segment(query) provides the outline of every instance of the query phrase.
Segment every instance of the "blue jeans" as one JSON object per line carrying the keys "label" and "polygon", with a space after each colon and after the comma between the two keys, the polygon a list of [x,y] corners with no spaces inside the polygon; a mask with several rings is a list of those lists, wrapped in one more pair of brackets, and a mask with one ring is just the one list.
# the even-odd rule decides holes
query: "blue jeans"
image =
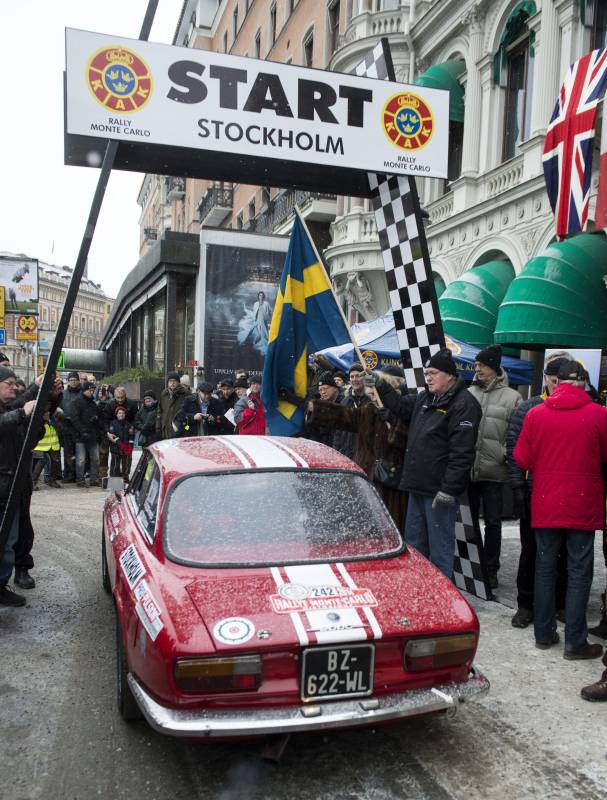
{"label": "blue jeans", "polygon": [[556,628],[555,615],[555,590],[557,557],[564,537],[567,548],[568,578],[565,605],[565,650],[569,651],[583,646],[587,640],[586,612],[593,576],[594,546],[594,532],[562,529],[535,529],[537,551],[535,571],[534,625],[536,642],[549,642]]}
{"label": "blue jeans", "polygon": [[[19,536],[19,525],[20,513],[18,505],[16,510],[9,533],[7,543],[0,564],[0,586],[8,583],[12,574],[15,562],[15,552],[14,548]],[[0,521],[4,511],[4,507],[0,512]]]}
{"label": "blue jeans", "polygon": [[405,540],[433,563],[448,579],[452,580],[455,549],[455,526],[457,511],[457,503],[451,506],[440,506],[432,508],[433,498],[415,493],[409,493],[406,519],[405,524]]}
{"label": "blue jeans", "polygon": [[76,442],[76,478],[77,482],[83,482],[85,474],[86,456],[89,455],[89,477],[91,482],[99,482],[99,446],[97,441],[91,442]]}

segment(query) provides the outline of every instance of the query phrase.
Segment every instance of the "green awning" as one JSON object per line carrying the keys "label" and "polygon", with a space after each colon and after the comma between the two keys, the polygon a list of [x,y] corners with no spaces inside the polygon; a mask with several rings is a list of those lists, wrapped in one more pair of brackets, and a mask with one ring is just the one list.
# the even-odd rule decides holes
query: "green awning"
{"label": "green awning", "polygon": [[607,239],[603,233],[591,234],[585,233],[551,245],[542,253],[528,262],[519,275],[511,284],[500,308],[495,333],[495,342],[537,348],[548,346],[591,348],[607,348],[607,289],[603,279],[607,271]]}
{"label": "green awning", "polygon": [[449,284],[439,300],[439,307],[444,328],[446,333],[460,340],[479,347],[484,347],[494,342],[493,336],[500,305],[515,274],[512,266],[509,261],[491,261],[468,270],[461,277]]}
{"label": "green awning", "polygon": [[[500,86],[506,86],[507,78],[507,52],[508,46],[518,39],[523,33],[527,26],[527,19],[537,13],[537,8],[535,0],[520,0],[511,12],[505,24],[498,49],[494,57],[494,82]],[[534,39],[534,34],[530,33],[530,45],[533,49]]]}
{"label": "green awning", "polygon": [[465,72],[465,62],[450,60],[439,64],[431,66],[414,80],[414,84],[425,87],[446,90],[450,91],[450,119],[459,122],[464,122],[464,90],[458,79]]}
{"label": "green awning", "polygon": [[433,271],[433,277],[437,298],[440,298],[444,292],[446,288],[445,282],[441,276],[437,273]]}

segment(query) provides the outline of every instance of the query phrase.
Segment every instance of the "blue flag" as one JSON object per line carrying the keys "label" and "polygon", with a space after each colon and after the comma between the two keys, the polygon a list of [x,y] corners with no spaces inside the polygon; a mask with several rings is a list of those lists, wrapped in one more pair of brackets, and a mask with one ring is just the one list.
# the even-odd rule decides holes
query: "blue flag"
{"label": "blue flag", "polygon": [[296,215],[271,323],[264,366],[261,395],[265,410],[266,422],[272,435],[292,436],[300,431],[304,420],[304,410],[279,398],[279,389],[285,387],[303,399],[307,392],[307,356],[322,349],[351,341],[350,334],[338,307],[325,271],[318,261],[306,230],[299,217]]}

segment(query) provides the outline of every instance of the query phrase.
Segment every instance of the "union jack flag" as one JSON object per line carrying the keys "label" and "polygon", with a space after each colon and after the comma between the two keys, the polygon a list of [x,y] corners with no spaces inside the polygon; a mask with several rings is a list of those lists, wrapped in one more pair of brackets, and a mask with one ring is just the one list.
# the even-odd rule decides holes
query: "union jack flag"
{"label": "union jack flag", "polygon": [[559,97],[548,128],[543,155],[543,166],[547,190],[556,220],[556,232],[559,237],[584,230],[587,221],[597,107],[607,83],[607,48],[595,50],[583,56],[571,66],[559,93]]}

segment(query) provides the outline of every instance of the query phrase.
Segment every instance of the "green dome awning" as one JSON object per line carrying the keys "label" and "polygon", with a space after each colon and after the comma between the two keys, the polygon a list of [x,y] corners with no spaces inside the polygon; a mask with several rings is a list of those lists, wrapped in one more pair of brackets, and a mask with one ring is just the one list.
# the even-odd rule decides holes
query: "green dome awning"
{"label": "green dome awning", "polygon": [[603,280],[607,270],[607,239],[603,233],[593,234],[585,233],[551,245],[542,253],[528,262],[509,288],[500,308],[495,334],[495,342],[536,348],[548,346],[591,348],[607,347],[607,289]]}
{"label": "green dome awning", "polygon": [[484,347],[492,343],[500,305],[515,274],[510,261],[491,261],[468,270],[458,279],[449,284],[439,300],[439,307],[444,328],[446,333],[473,346]]}
{"label": "green dome awning", "polygon": [[431,66],[414,80],[414,84],[425,87],[446,90],[450,91],[450,119],[459,122],[464,122],[464,90],[458,79],[465,72],[465,62],[450,60],[439,64]]}
{"label": "green dome awning", "polygon": [[436,292],[437,298],[440,298],[444,292],[446,288],[445,282],[441,276],[437,273],[433,271],[433,277],[434,285]]}

